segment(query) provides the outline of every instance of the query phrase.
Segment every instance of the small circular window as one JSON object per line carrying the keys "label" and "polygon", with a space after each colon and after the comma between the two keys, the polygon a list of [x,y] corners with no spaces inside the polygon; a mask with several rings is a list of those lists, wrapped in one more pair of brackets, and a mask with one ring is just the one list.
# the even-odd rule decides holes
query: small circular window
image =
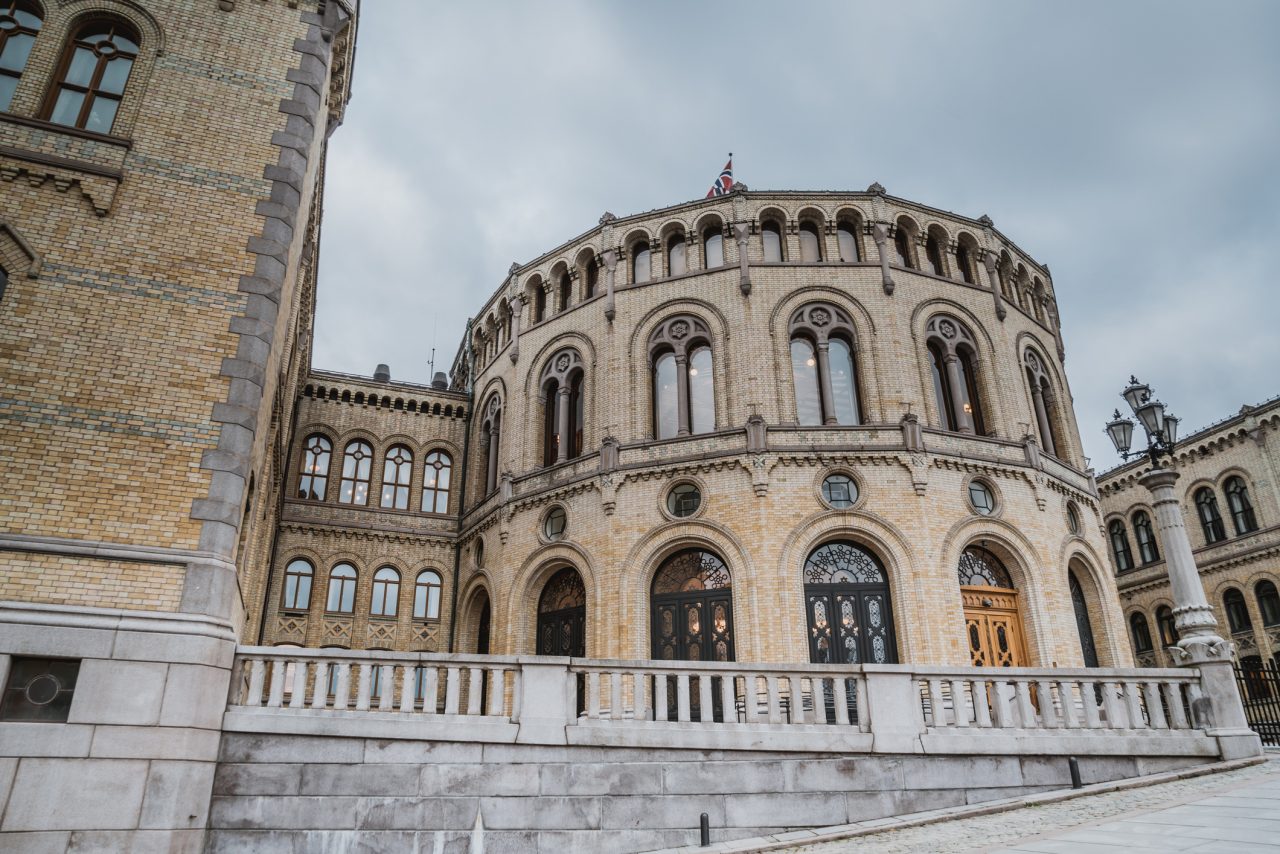
{"label": "small circular window", "polygon": [[822,482],[822,497],[832,508],[841,509],[853,506],[857,501],[859,494],[856,481],[848,475],[836,473],[827,476]]}
{"label": "small circular window", "polygon": [[543,533],[547,540],[556,541],[563,538],[567,525],[567,514],[562,507],[557,506],[547,513],[543,523]]}
{"label": "small circular window", "polygon": [[995,510],[995,496],[990,486],[982,480],[973,480],[969,486],[969,499],[974,510],[981,515],[991,515]]}
{"label": "small circular window", "polygon": [[1068,502],[1067,507],[1067,521],[1070,533],[1077,535],[1080,533],[1080,520],[1078,511],[1076,505],[1072,502]]}
{"label": "small circular window", "polygon": [[475,565],[478,567],[484,567],[484,543],[482,539],[478,539],[474,546],[474,555]]}
{"label": "small circular window", "polygon": [[686,482],[679,484],[672,488],[667,497],[667,510],[673,516],[679,518],[689,517],[698,511],[702,502],[702,498],[700,490],[696,484]]}

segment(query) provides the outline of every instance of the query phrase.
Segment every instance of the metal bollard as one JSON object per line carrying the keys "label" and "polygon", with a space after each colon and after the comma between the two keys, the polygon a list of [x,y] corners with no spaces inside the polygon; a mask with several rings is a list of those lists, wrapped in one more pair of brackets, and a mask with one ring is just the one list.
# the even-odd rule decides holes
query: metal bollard
{"label": "metal bollard", "polygon": [[1079,789],[1083,787],[1078,761],[1076,757],[1068,757],[1069,768],[1072,786],[1073,789]]}
{"label": "metal bollard", "polygon": [[701,847],[710,847],[710,841],[709,817],[706,812],[700,814],[700,843]]}

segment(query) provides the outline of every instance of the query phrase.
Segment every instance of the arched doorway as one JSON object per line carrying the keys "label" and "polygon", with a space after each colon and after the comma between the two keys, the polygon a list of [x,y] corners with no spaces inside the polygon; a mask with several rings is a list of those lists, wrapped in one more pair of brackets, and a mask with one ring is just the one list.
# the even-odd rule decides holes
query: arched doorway
{"label": "arched doorway", "polygon": [[1078,633],[1080,640],[1083,660],[1086,667],[1095,668],[1100,666],[1096,645],[1083,588],[1077,577],[1075,570],[1069,568],[1069,587]]}
{"label": "arched doorway", "polygon": [[810,660],[815,663],[884,664],[897,663],[897,653],[887,577],[880,560],[868,550],[852,542],[840,541],[823,544],[810,554],[804,565],[804,591],[806,603]]}
{"label": "arched doorway", "polygon": [[580,575],[573,567],[564,567],[554,574],[546,583],[541,594],[538,605],[536,650],[539,655],[585,657],[585,642],[586,592]]}
{"label": "arched doorway", "polygon": [[487,592],[481,591],[477,603],[479,614],[477,621],[476,648],[477,654],[486,655],[490,653],[491,618],[491,607]]}
{"label": "arched doorway", "polygon": [[652,658],[661,660],[734,661],[731,576],[722,558],[711,552],[695,548],[678,552],[663,562],[655,576],[651,592],[651,620]]}
{"label": "arched doorway", "polygon": [[995,554],[981,546],[968,546],[959,558],[958,573],[972,664],[979,667],[1020,667],[1028,664],[1020,617],[1018,593],[1006,568]]}

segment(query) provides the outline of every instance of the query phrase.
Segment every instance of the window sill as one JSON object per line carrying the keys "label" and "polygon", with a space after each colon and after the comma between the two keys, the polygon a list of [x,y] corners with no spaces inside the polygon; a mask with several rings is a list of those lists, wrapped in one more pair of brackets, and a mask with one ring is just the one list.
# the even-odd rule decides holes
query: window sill
{"label": "window sill", "polygon": [[16,115],[0,113],[0,161],[13,161],[19,175],[24,175],[37,185],[44,179],[54,178],[53,186],[65,193],[74,184],[98,216],[105,216],[112,207],[116,190],[123,179],[124,162],[131,147],[131,140],[90,132]]}

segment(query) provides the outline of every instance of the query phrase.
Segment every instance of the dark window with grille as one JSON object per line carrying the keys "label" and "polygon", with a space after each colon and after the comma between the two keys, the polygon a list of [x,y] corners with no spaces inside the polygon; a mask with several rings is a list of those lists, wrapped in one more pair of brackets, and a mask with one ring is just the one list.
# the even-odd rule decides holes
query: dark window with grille
{"label": "dark window with grille", "polygon": [[1151,521],[1147,513],[1140,511],[1133,516],[1134,533],[1138,544],[1140,558],[1144,565],[1158,561],[1160,557]]}
{"label": "dark window with grille", "polygon": [[1156,612],[1156,619],[1162,645],[1168,647],[1175,645],[1180,639],[1172,609],[1167,606],[1160,606]]}
{"label": "dark window with grille", "polygon": [[1237,475],[1226,480],[1225,491],[1228,505],[1237,535],[1243,535],[1255,531],[1258,526],[1255,512],[1249,496],[1247,487],[1243,479]]}
{"label": "dark window with grille", "polygon": [[1130,630],[1135,650],[1140,653],[1153,651],[1153,643],[1146,617],[1140,613],[1135,613],[1130,618]]}
{"label": "dark window with grille", "polygon": [[80,667],[81,660],[15,657],[11,661],[10,670],[3,697],[0,701],[0,721],[65,722],[68,718]]}
{"label": "dark window with grille", "polygon": [[1114,558],[1118,571],[1126,571],[1132,569],[1134,565],[1124,524],[1119,520],[1113,520],[1108,527],[1110,541]]}
{"label": "dark window with grille", "polygon": [[1223,600],[1229,626],[1232,633],[1251,631],[1252,623],[1242,592],[1235,588],[1230,588],[1225,591]]}
{"label": "dark window with grille", "polygon": [[1280,596],[1274,583],[1268,580],[1262,580],[1255,586],[1255,594],[1264,625],[1270,627],[1280,624]]}
{"label": "dark window with grille", "polygon": [[1206,543],[1211,544],[1218,542],[1226,538],[1225,527],[1220,514],[1215,494],[1209,487],[1203,487],[1195,493],[1195,502],[1202,527]]}

